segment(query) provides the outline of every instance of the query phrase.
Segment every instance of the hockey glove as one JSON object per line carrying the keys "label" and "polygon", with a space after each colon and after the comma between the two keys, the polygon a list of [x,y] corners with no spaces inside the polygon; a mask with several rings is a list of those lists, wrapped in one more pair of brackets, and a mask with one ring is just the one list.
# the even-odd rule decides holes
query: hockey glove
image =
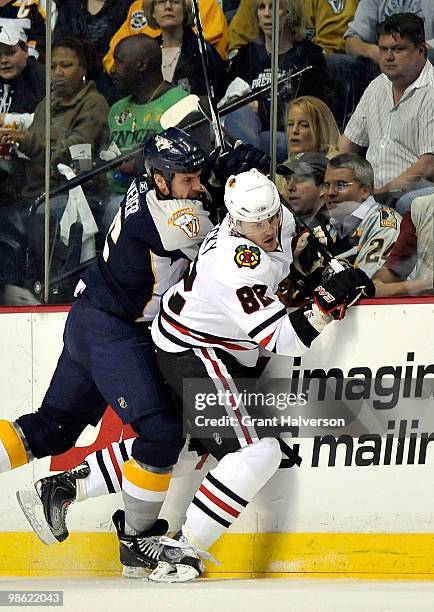
{"label": "hockey glove", "polygon": [[316,250],[316,246],[314,238],[321,244],[327,247],[328,243],[327,237],[321,226],[317,226],[312,230],[312,234],[305,230],[297,237],[293,240],[293,261],[295,269],[304,276],[308,276],[320,267],[324,267],[325,265],[324,257]]}
{"label": "hockey glove", "polygon": [[346,309],[354,304],[362,297],[375,297],[375,289],[374,285],[368,276],[360,269],[348,268],[334,275],[325,283],[315,288],[314,295],[314,302],[323,313],[331,315],[335,319],[341,319],[345,316]]}
{"label": "hockey glove", "polygon": [[229,176],[238,174],[249,170],[255,168],[264,173],[268,173],[269,169],[270,159],[269,155],[249,144],[240,143],[233,148],[221,155],[217,163],[214,167],[214,172],[219,181],[224,185]]}

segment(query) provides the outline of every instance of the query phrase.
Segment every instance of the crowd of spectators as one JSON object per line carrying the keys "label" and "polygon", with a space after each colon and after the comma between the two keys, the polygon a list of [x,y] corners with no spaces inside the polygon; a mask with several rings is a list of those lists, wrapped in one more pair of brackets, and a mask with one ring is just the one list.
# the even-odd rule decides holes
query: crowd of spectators
{"label": "crowd of spectators", "polygon": [[[277,185],[282,197],[310,226],[323,228],[336,255],[367,270],[377,284],[379,296],[433,292],[434,188],[434,59],[434,3],[430,0],[406,3],[389,0],[279,0],[278,73],[280,81],[277,104]],[[191,0],[67,0],[20,2],[0,0],[0,254],[0,303],[30,303],[40,298],[34,287],[41,284],[43,199],[35,200],[45,191],[47,176],[50,180],[51,214],[56,221],[51,231],[50,275],[62,277],[65,261],[78,262],[68,251],[78,246],[63,241],[61,263],[56,269],[56,245],[60,240],[62,219],[69,202],[68,190],[57,196],[55,188],[64,186],[67,179],[59,164],[73,167],[76,173],[105,163],[109,158],[139,150],[149,137],[162,129],[160,115],[190,94],[208,95]],[[216,0],[199,0],[210,82],[215,101],[226,103],[271,84],[273,29],[273,0],[244,0],[220,3]],[[143,171],[140,155],[83,183],[81,191],[103,237],[131,180]],[[271,98],[267,91],[225,117],[225,128],[232,136],[269,153]],[[51,96],[46,99],[45,27],[48,8],[52,11]],[[74,145],[83,145],[88,165],[74,163]],[[49,168],[46,168],[47,104],[50,110]]]}

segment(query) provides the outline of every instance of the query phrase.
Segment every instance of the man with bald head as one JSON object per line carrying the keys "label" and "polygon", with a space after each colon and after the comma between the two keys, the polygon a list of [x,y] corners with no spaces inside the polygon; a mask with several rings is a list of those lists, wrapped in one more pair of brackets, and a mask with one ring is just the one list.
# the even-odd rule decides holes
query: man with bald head
{"label": "man with bald head", "polygon": [[[126,96],[111,106],[108,119],[111,141],[114,141],[122,153],[138,148],[148,140],[153,134],[161,132],[160,117],[171,106],[187,95],[183,89],[173,86],[163,79],[161,71],[161,50],[157,40],[141,33],[122,39],[117,45],[114,52],[114,63],[110,71],[110,75],[117,90]],[[109,176],[109,190],[119,194],[125,194],[134,175],[134,162],[126,162]]]}

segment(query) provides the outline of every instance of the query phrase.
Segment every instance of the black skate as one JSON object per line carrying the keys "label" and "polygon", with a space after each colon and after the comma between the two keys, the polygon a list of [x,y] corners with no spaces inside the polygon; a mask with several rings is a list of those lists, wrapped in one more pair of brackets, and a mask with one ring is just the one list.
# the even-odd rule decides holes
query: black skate
{"label": "black skate", "polygon": [[157,567],[159,555],[164,546],[159,542],[160,536],[166,534],[169,526],[166,520],[162,519],[158,519],[150,529],[134,536],[125,534],[125,514],[123,510],[117,510],[112,518],[114,524],[118,535],[120,548],[120,561],[123,566],[123,576],[129,578],[145,578]]}
{"label": "black skate", "polygon": [[69,534],[66,524],[66,517],[69,506],[76,498],[76,480],[89,476],[90,470],[88,462],[84,462],[78,466],[70,470],[38,480],[34,485],[34,488],[19,490],[16,495],[21,508],[32,528],[41,541],[48,545],[65,540]]}
{"label": "black skate", "polygon": [[151,573],[148,579],[153,582],[162,582],[166,583],[179,582],[186,582],[194,579],[200,576],[205,570],[205,566],[200,557],[207,559],[219,564],[207,551],[202,551],[194,548],[185,535],[181,532],[173,539],[165,537],[160,537],[160,544],[163,548],[159,555],[159,560],[157,568]]}

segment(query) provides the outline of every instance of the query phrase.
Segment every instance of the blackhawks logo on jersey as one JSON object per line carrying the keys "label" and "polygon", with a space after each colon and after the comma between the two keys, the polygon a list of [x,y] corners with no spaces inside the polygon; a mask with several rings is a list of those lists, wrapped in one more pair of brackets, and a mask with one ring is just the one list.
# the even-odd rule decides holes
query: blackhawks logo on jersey
{"label": "blackhawks logo on jersey", "polygon": [[253,269],[260,263],[260,251],[256,246],[239,245],[236,249],[234,259],[235,262],[239,268],[245,267]]}

